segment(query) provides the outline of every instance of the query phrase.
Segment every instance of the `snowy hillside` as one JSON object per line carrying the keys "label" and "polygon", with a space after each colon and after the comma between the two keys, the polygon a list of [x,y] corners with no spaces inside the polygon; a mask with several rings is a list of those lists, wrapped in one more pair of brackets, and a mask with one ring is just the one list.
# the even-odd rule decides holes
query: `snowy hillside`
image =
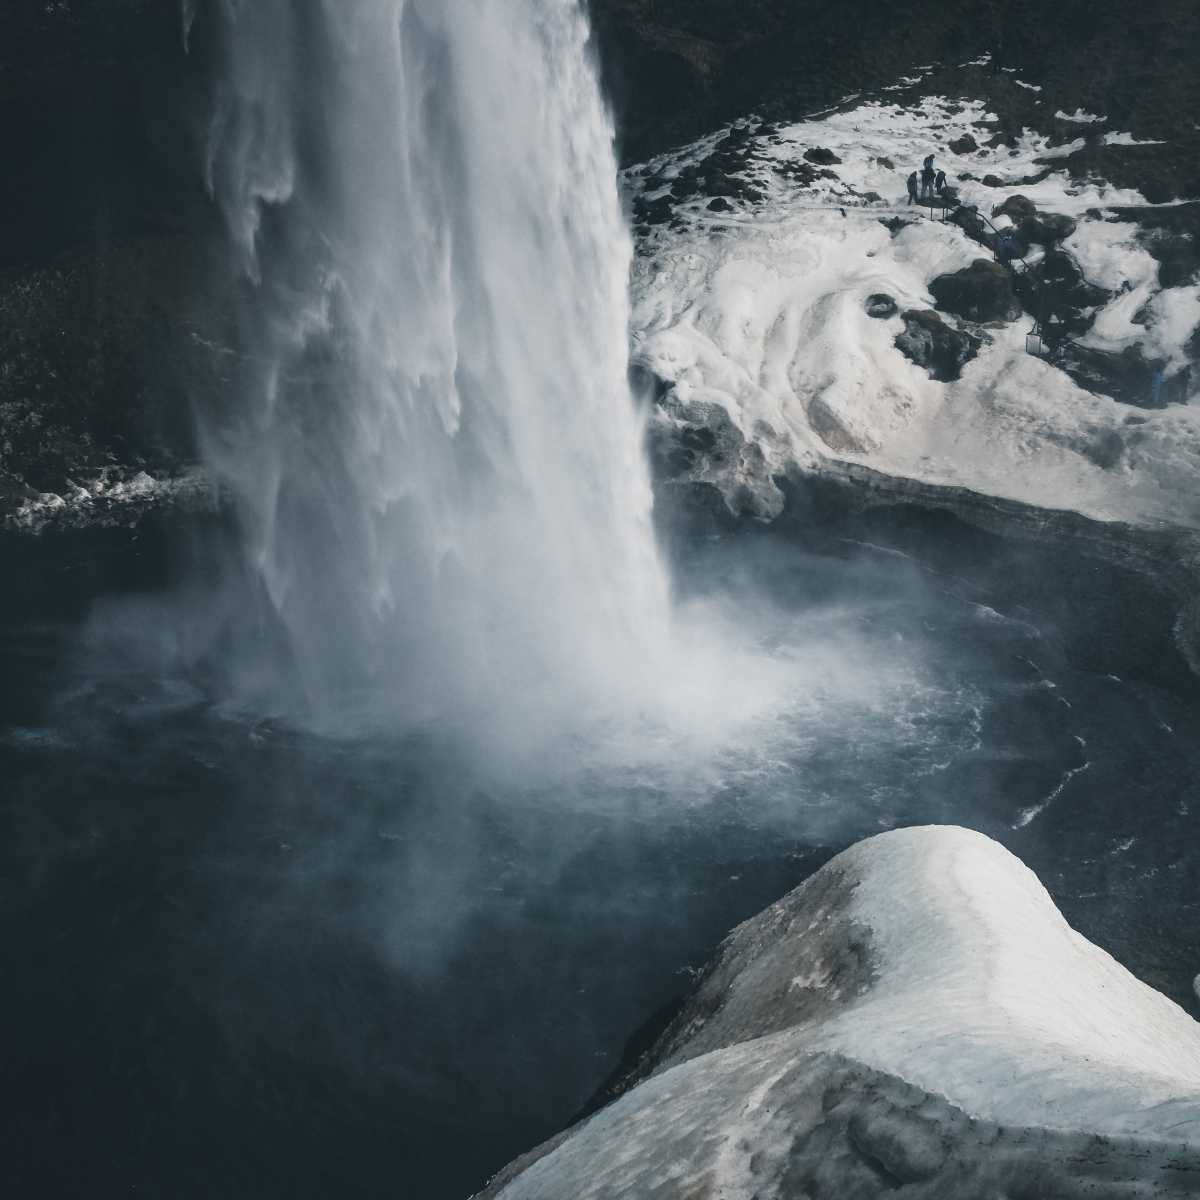
{"label": "snowy hillside", "polygon": [[[1059,146],[1028,130],[1013,146],[991,136],[982,104],[927,98],[914,107],[873,101],[796,125],[721,133],[625,174],[641,237],[633,278],[633,360],[670,387],[660,416],[680,429],[709,425],[724,411],[740,435],[734,454],[688,453],[684,479],[715,483],[731,508],[770,517],[783,503],[769,476],[849,461],[892,475],[1145,527],[1200,528],[1200,429],[1190,371],[1200,313],[1200,286],[1165,262],[1167,245],[1191,244],[1178,228],[1191,206],[1148,206],[1140,193],[1070,176],[1062,163],[1089,135],[1129,142],[1086,114],[1057,114],[1057,128],[1079,133]],[[932,152],[962,204],[977,206],[986,238],[1014,235],[1020,297],[1008,311],[952,311],[942,287],[940,323],[930,317],[939,281],[995,254],[958,225],[907,203],[906,178]],[[1057,359],[1026,353],[1042,289],[1056,290],[1070,328]],[[948,371],[921,359],[933,336],[960,348]]]}
{"label": "snowy hillside", "polygon": [[1072,1195],[1193,1194],[1200,1181],[1200,1158],[1183,1145],[1200,1139],[1200,1025],[1069,927],[1033,873],[990,838],[958,828],[932,826],[885,833],[846,850],[787,897],[731,933],[646,1061],[641,1080],[610,1105],[500,1178],[489,1193],[513,1200],[539,1197],[877,1195],[908,1183],[911,1196]]}

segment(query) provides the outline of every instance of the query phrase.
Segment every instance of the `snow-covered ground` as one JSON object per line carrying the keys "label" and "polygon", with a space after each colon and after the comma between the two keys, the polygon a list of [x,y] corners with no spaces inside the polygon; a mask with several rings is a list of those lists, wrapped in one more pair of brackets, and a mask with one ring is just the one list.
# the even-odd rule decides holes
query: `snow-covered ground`
{"label": "snow-covered ground", "polygon": [[1183,1144],[1200,1141],[1200,1025],[1069,927],[1033,873],[987,836],[954,827],[924,827],[888,832],[849,848],[789,896],[734,932],[665,1038],[677,1041],[653,1073],[492,1194],[511,1200],[557,1197],[875,1195],[907,1183],[906,1195],[1077,1194],[1085,1181],[1100,1195],[1191,1194],[1200,1183],[1200,1159]]}
{"label": "snow-covered ground", "polygon": [[[864,464],[880,472],[1144,527],[1200,528],[1200,415],[1194,402],[1153,409],[1136,408],[1085,390],[1052,364],[1025,352],[1031,317],[974,329],[984,344],[956,382],[937,382],[895,348],[903,320],[868,317],[867,297],[886,292],[903,310],[934,308],[929,281],[992,255],[955,225],[923,218],[907,203],[906,178],[932,152],[965,203],[988,215],[1010,195],[1025,195],[1042,211],[1069,215],[1079,226],[1064,244],[1089,282],[1112,292],[1081,344],[1115,352],[1141,342],[1145,358],[1165,361],[1168,378],[1189,364],[1186,344],[1200,323],[1200,285],[1161,288],[1156,261],[1139,240],[1137,225],[1116,219],[1112,207],[1146,204],[1142,195],[1097,181],[1075,182],[1054,163],[1083,145],[1082,140],[1052,148],[1045,137],[1027,131],[1017,145],[955,154],[947,144],[969,133],[981,144],[990,136],[982,104],[928,97],[916,107],[876,102],[780,129],[774,138],[758,138],[749,176],[763,201],[731,200],[731,211],[710,211],[706,195],[677,206],[678,221],[645,235],[632,277],[634,360],[674,387],[674,401],[719,403],[748,440],[761,446],[770,471],[819,470],[832,459]],[[720,140],[717,135],[626,173],[632,192],[699,162]],[[834,152],[836,179],[820,178],[807,187],[777,169],[817,147]],[[1087,114],[1075,114],[1081,137],[1096,130]],[[897,217],[910,222],[894,233],[882,222]],[[985,174],[1006,181],[1002,188],[982,184]],[[760,515],[770,515],[771,502],[759,496]],[[1050,171],[1039,183],[1021,180]]]}

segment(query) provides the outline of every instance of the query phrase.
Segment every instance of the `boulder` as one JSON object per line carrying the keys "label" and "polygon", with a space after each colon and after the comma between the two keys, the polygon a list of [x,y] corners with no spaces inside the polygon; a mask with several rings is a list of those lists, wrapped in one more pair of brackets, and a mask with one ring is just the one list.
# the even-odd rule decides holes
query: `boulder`
{"label": "boulder", "polygon": [[938,308],[970,320],[979,322],[1011,320],[1020,315],[1021,309],[1012,289],[1012,278],[1008,269],[993,261],[977,259],[969,267],[954,273],[935,278],[929,285],[930,292],[934,295]]}
{"label": "boulder", "polygon": [[874,318],[889,318],[898,312],[898,305],[894,298],[884,293],[877,293],[868,297],[866,307],[867,314]]}
{"label": "boulder", "polygon": [[1033,202],[1023,195],[1017,194],[1007,198],[1003,203],[993,209],[993,217],[1008,216],[1012,221],[1022,241],[1027,245],[1031,243],[1049,245],[1069,237],[1077,227],[1076,221],[1064,214],[1052,213],[1040,213]]}
{"label": "boulder", "polygon": [[589,1116],[511,1164],[481,1193],[481,1200],[522,1200],[752,1196],[762,1200],[828,1197],[862,1200],[899,1194],[911,1200],[1052,1196],[1129,1200],[1136,1195],[1194,1196],[1200,1189],[1200,1028],[1181,1008],[1140,981],[1068,926],[1037,877],[994,840],[963,829],[937,826],[891,831],[866,840],[839,855],[787,896],[731,932],[652,1044],[643,1039]]}
{"label": "boulder", "polygon": [[986,174],[980,182],[985,186],[990,187],[997,188],[1006,186],[1004,180],[993,174]]}
{"label": "boulder", "polygon": [[823,148],[810,148],[804,152],[804,158],[810,162],[824,166],[841,164],[842,160],[834,154],[831,150]]}
{"label": "boulder", "polygon": [[992,217],[1008,216],[1015,224],[1028,217],[1036,216],[1037,212],[1036,204],[1023,195],[1016,194],[1009,197],[1000,205],[993,207]]}
{"label": "boulder", "polygon": [[948,148],[954,153],[958,155],[962,155],[973,152],[978,150],[978,145],[973,136],[968,133],[957,139],[953,140],[948,143]]}
{"label": "boulder", "polygon": [[963,365],[976,356],[982,343],[980,338],[947,326],[936,312],[929,310],[906,310],[902,315],[905,327],[895,340],[896,347],[911,361],[927,370],[933,379],[944,382],[954,381],[960,378]]}

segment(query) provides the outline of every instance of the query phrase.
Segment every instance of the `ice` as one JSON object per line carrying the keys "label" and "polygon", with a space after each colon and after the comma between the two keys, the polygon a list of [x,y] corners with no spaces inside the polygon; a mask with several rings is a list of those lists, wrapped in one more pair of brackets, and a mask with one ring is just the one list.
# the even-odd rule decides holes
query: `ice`
{"label": "ice", "polygon": [[[1097,180],[1073,181],[1058,159],[1083,144],[1051,147],[1044,136],[1026,129],[1015,150],[1002,146],[956,155],[946,145],[966,133],[985,141],[985,106],[934,97],[913,108],[873,101],[777,130],[777,137],[758,139],[748,177],[765,198],[757,204],[734,201],[730,212],[711,212],[703,196],[675,208],[680,221],[646,235],[632,273],[634,361],[673,387],[674,400],[719,403],[748,441],[759,444],[770,473],[825,470],[832,463],[858,463],[887,474],[1139,526],[1200,527],[1200,427],[1193,401],[1145,411],[1086,390],[1054,365],[1025,352],[1031,317],[977,329],[985,343],[956,382],[938,383],[894,347],[902,320],[868,318],[864,301],[885,292],[904,308],[933,309],[930,280],[992,255],[953,225],[929,219],[906,203],[906,177],[933,151],[963,200],[987,215],[1009,195],[1023,194],[1044,211],[1067,214],[1079,224],[1065,244],[1088,282],[1112,292],[1081,344],[1116,353],[1140,343],[1144,357],[1165,362],[1168,379],[1190,365],[1189,342],[1200,322],[1200,286],[1160,287],[1157,262],[1137,237],[1137,226],[1105,210],[1147,203],[1141,194]],[[841,161],[833,178],[804,187],[773,169],[813,148],[830,149]],[[637,169],[667,181],[711,152],[719,134]],[[882,222],[896,218],[910,222],[894,236]],[[1006,185],[986,187],[975,176],[997,175]],[[1101,119],[1078,113],[1068,119],[1085,123]]]}

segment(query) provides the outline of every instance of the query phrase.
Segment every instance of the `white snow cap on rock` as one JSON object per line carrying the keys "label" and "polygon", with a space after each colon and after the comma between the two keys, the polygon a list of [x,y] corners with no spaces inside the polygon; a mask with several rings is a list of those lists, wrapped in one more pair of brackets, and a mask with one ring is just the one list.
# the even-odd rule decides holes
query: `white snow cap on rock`
{"label": "white snow cap on rock", "polygon": [[1031,1194],[1095,1195],[1187,1194],[1200,1180],[1200,1157],[1183,1143],[1200,1141],[1200,1024],[1070,928],[1035,875],[997,842],[964,828],[935,826],[887,832],[849,848],[783,900],[734,931],[663,1038],[671,1049],[650,1075],[620,1098],[502,1173],[484,1195],[512,1200],[703,1196],[767,1200],[796,1195],[882,1196],[904,1183],[913,1197]]}
{"label": "white snow cap on rock", "polygon": [[1071,929],[1034,873],[1000,845],[984,835],[956,827],[920,827],[883,834],[856,845],[835,860],[859,878],[850,915],[870,928],[880,976],[863,1003],[852,1003],[810,1043],[843,1052],[940,1094],[969,1112],[999,1121],[1186,1140],[1200,1138],[1200,1025],[1171,1000],[1134,977],[1110,955]]}

